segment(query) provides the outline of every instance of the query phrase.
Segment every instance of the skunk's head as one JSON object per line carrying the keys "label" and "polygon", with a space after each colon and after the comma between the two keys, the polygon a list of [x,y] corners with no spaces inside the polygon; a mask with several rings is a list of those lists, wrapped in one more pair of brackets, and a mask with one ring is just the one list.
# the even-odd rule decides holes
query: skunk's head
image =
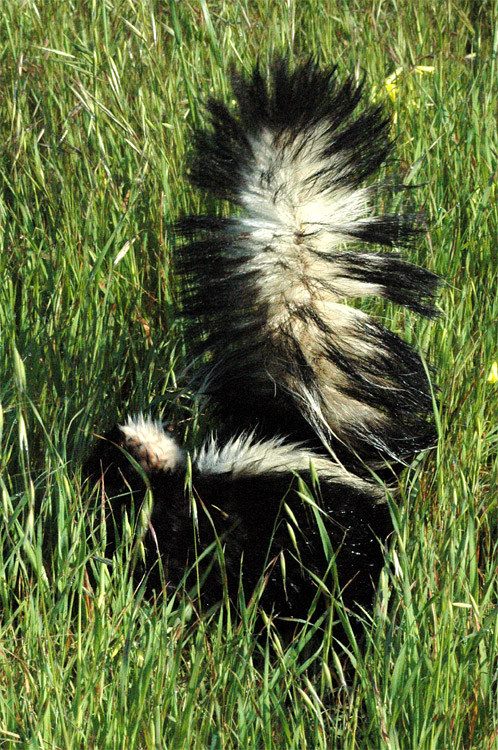
{"label": "skunk's head", "polygon": [[184,450],[179,445],[173,433],[166,431],[161,422],[140,415],[134,418],[128,417],[126,424],[117,427],[122,436],[121,440],[122,446],[135,460],[148,476],[157,472],[174,473],[185,466],[186,455]]}
{"label": "skunk's head", "polygon": [[126,423],[115,427],[101,439],[83,469],[83,475],[91,484],[101,482],[107,495],[114,498],[125,497],[129,498],[130,493],[143,493],[150,481],[160,474],[163,479],[176,474],[185,468],[186,455],[173,434],[163,428],[162,423],[139,415],[135,418],[129,417]]}

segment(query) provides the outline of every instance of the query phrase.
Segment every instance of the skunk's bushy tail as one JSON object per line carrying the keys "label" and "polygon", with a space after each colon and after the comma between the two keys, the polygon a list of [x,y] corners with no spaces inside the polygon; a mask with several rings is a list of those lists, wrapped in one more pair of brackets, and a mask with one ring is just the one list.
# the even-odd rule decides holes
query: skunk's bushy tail
{"label": "skunk's bushy tail", "polygon": [[435,275],[403,260],[396,251],[362,251],[360,243],[369,242],[390,248],[403,245],[421,227],[416,215],[373,215],[371,203],[380,186],[366,183],[390,154],[389,123],[379,106],[367,105],[356,115],[363,87],[351,79],[339,84],[335,69],[324,73],[312,61],[289,73],[286,62],[276,62],[266,83],[257,68],[249,80],[233,75],[233,89],[237,104],[234,115],[219,101],[209,101],[210,128],[197,133],[190,178],[194,184],[239,207],[235,216],[206,215],[186,217],[177,227],[185,242],[178,250],[178,268],[184,284],[183,308],[191,347],[202,362],[198,383],[231,422],[246,429],[256,426],[270,434],[290,434],[293,439],[307,437],[303,425],[329,449],[342,444],[376,466],[379,455],[405,463],[432,441],[432,429],[427,418],[433,404],[425,367],[411,347],[360,310],[347,304],[351,299],[378,295],[426,316],[434,315],[432,301],[439,282]]}

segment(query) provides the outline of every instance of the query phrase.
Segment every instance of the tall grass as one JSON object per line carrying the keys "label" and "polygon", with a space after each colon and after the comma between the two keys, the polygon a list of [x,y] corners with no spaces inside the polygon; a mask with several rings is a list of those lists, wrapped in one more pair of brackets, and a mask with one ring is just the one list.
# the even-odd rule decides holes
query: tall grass
{"label": "tall grass", "polygon": [[[498,386],[487,379],[498,352],[497,98],[498,8],[496,2],[369,0],[170,2],[163,0],[12,0],[3,4],[0,20],[0,332],[0,493],[0,746],[35,748],[296,748],[426,749],[498,747],[496,688],[498,661],[497,512]],[[365,75],[373,96],[393,111],[398,162],[394,168],[415,190],[411,199],[424,207],[429,229],[410,256],[445,277],[440,320],[426,324],[390,307],[376,308],[392,327],[421,348],[437,366],[439,447],[405,473],[400,500],[391,505],[396,531],[388,547],[374,612],[365,614],[363,644],[336,645],[334,619],[348,620],[340,608],[314,626],[302,624],[291,643],[282,641],[272,624],[256,639],[256,606],[251,602],[238,620],[227,607],[201,615],[187,597],[150,603],[132,584],[128,570],[137,552],[133,531],[126,529],[113,566],[107,561],[103,501],[81,487],[79,470],[96,434],[129,411],[175,412],[194,426],[198,416],[173,398],[176,376],[186,359],[174,310],[177,291],[170,269],[170,224],[179,214],[198,209],[201,200],[185,179],[185,156],[193,126],[202,120],[202,100],[212,92],[229,97],[228,72],[232,63],[245,69],[282,51],[295,61],[314,55],[324,64],[335,63],[344,74]]]}

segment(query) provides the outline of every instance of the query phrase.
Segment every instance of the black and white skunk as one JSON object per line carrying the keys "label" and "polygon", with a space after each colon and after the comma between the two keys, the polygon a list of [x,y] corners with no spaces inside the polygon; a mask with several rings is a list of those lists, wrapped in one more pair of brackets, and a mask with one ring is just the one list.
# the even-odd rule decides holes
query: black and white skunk
{"label": "black and white skunk", "polygon": [[340,84],[335,69],[322,71],[311,61],[291,71],[285,61],[274,62],[266,81],[257,67],[249,80],[234,74],[233,89],[237,105],[233,114],[221,101],[209,101],[209,127],[197,133],[190,177],[194,185],[238,207],[232,216],[214,215],[189,216],[178,223],[177,274],[183,285],[182,313],[195,391],[209,401],[217,427],[190,455],[160,423],[140,416],[117,427],[100,442],[84,469],[86,474],[101,480],[114,510],[142,500],[148,485],[154,498],[147,549],[150,586],[177,586],[192,569],[192,581],[204,576],[202,594],[209,603],[221,599],[224,589],[235,602],[241,587],[248,597],[264,576],[261,606],[281,616],[304,617],[320,589],[335,592],[350,608],[369,606],[383,561],[382,546],[392,527],[383,489],[374,475],[391,476],[409,463],[417,453],[433,443],[431,390],[422,361],[409,345],[347,301],[377,295],[431,317],[438,277],[401,259],[397,253],[361,250],[363,242],[390,247],[403,245],[420,227],[416,215],[373,215],[371,200],[379,194],[379,184],[368,181],[390,154],[389,122],[379,106],[364,103],[358,115],[363,86],[350,79]]}

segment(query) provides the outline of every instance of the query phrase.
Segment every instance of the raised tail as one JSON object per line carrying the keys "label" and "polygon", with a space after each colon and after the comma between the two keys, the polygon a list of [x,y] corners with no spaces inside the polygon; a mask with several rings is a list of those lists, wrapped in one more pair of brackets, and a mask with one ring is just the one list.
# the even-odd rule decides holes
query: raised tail
{"label": "raised tail", "polygon": [[427,416],[433,406],[425,367],[411,347],[360,310],[347,304],[350,299],[380,295],[424,315],[434,315],[432,300],[439,284],[437,275],[406,262],[395,252],[364,252],[362,241],[391,247],[405,243],[420,227],[416,215],[372,215],[371,200],[379,185],[363,185],[390,154],[389,122],[379,106],[367,105],[356,115],[363,88],[351,79],[339,84],[335,69],[323,72],[311,61],[290,73],[284,60],[275,63],[266,82],[257,68],[249,80],[234,75],[235,114],[219,101],[209,102],[210,128],[197,133],[191,175],[192,183],[241,208],[234,217],[198,216],[185,218],[177,227],[187,241],[179,250],[179,269],[184,281],[184,312],[192,347],[205,360],[201,372],[204,388],[234,422],[260,423],[299,433],[298,420],[306,421],[327,447],[341,442],[366,457],[375,452],[404,463],[433,440]]}

